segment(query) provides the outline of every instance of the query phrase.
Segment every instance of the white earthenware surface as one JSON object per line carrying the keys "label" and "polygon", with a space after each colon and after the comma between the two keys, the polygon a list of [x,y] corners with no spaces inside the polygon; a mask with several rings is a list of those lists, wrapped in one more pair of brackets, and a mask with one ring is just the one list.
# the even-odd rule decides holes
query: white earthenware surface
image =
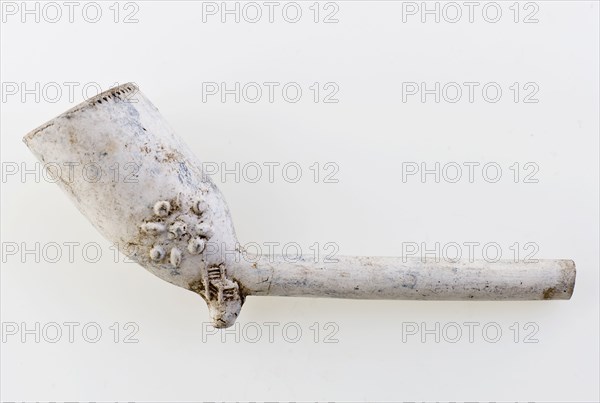
{"label": "white earthenware surface", "polygon": [[[40,10],[40,22],[5,9],[0,35],[1,62],[2,255],[0,312],[3,328],[0,398],[9,401],[69,400],[74,401],[320,400],[489,401],[598,401],[598,109],[598,4],[593,2],[537,2],[520,10],[517,24],[511,2],[501,3],[502,17],[498,23],[485,22],[479,8],[470,24],[465,6],[461,22],[421,22],[420,15],[402,15],[403,3],[339,2],[321,6],[317,24],[311,3],[298,3],[303,17],[295,24],[284,21],[279,7],[271,24],[264,5],[262,21],[251,23],[251,10],[236,23],[211,14],[211,4],[195,2],[121,2],[118,15],[111,3],[100,3],[102,14],[95,24],[82,17],[83,2],[68,22],[68,8],[60,3],[63,18],[54,24],[55,9]],[[36,160],[21,141],[23,135],[77,103],[96,90],[135,80],[197,157],[220,170],[213,178],[229,204],[240,243],[267,251],[273,241],[275,253],[319,250],[319,255],[398,256],[417,245],[419,255],[438,244],[451,256],[457,243],[465,256],[473,242],[477,259],[498,245],[504,258],[524,257],[573,259],[577,264],[577,284],[571,301],[477,302],[367,301],[266,297],[247,299],[237,326],[221,333],[210,328],[206,305],[194,294],[172,286],[119,256],[53,183],[31,174],[20,177],[24,169],[36,170]],[[497,83],[504,93],[498,103],[487,102],[477,91],[471,104],[464,85],[461,101],[449,103],[450,91],[437,104],[430,95],[423,104],[417,94],[402,100],[403,83],[442,83]],[[263,98],[252,104],[253,91],[242,95],[239,103],[206,92],[223,81],[231,88],[260,82]],[[413,175],[403,181],[402,172],[421,163],[447,168],[439,183]],[[488,183],[478,169],[471,184],[465,163],[498,164],[503,172],[498,183]],[[286,102],[279,90],[288,83],[303,90],[297,103]],[[462,167],[463,179],[451,184],[455,163]],[[265,82],[279,83],[272,103]],[[220,175],[224,168],[235,171],[238,162],[240,177]],[[256,163],[262,168],[262,177],[253,184]],[[274,167],[272,184],[268,179],[268,164]],[[329,14],[340,22],[322,23]],[[298,165],[302,178],[292,184]],[[67,323],[74,323],[73,341]],[[53,344],[58,327],[63,335]],[[514,82],[520,89],[515,103]],[[97,328],[103,333],[93,344]]]}

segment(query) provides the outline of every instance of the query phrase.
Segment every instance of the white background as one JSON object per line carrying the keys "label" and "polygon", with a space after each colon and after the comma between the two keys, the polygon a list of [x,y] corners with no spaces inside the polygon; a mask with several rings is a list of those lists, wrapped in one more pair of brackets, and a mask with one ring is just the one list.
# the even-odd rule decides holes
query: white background
{"label": "white background", "polygon": [[[103,15],[94,24],[95,12],[80,2],[69,23],[68,7],[58,2],[63,17],[56,22],[56,11],[38,3],[39,16],[24,14],[19,1],[3,11],[1,34],[2,243],[1,298],[2,333],[1,400],[158,401],[235,400],[599,401],[599,356],[598,261],[599,3],[551,1],[520,5],[516,23],[513,2],[499,2],[502,15],[497,23],[485,21],[482,1],[469,23],[468,8],[461,3],[462,19],[452,24],[453,9],[439,17],[404,14],[411,6],[400,2],[336,2],[333,6],[322,3],[317,24],[311,2],[299,3],[303,14],[296,24],[283,19],[281,2],[269,24],[266,5],[260,22],[250,23],[249,18],[203,14],[202,2],[99,3]],[[510,245],[531,242],[538,247],[536,258],[571,258],[577,263],[577,284],[571,301],[517,302],[449,302],[359,301],[289,298],[248,298],[236,329],[222,335],[207,327],[207,307],[196,294],[174,287],[119,257],[54,184],[32,174],[21,177],[22,169],[36,169],[36,161],[21,141],[22,135],[84,99],[83,86],[94,96],[94,83],[103,89],[134,80],[202,160],[233,168],[255,162],[297,163],[304,170],[300,181],[291,184],[278,169],[271,184],[266,169],[258,183],[213,176],[230,205],[240,242],[298,243],[306,254],[313,243],[335,242],[339,255],[400,255],[407,244],[494,243],[500,245],[503,258],[514,258]],[[490,184],[477,169],[471,184],[465,170],[459,183],[401,176],[407,161],[428,165],[471,162],[499,164],[503,177]],[[266,91],[257,103],[209,95],[203,103],[203,83],[281,82],[272,104]],[[405,83],[480,82],[470,103],[466,91],[458,102],[402,95]],[[70,263],[66,246],[55,264],[41,250],[50,243],[80,242]],[[337,183],[314,182],[312,164],[335,163]],[[310,85],[337,84],[336,103],[323,103],[324,91],[315,103]],[[522,88],[516,103],[511,84],[535,83],[538,103],[525,103]],[[533,162],[538,183],[526,183],[508,167]],[[281,87],[291,81],[303,89],[302,98],[294,104],[281,97]],[[504,92],[498,102],[487,102],[480,93],[483,84],[496,82]],[[97,343],[85,341],[81,328],[90,323],[104,331]],[[82,245],[100,245],[103,257],[95,264],[82,254]],[[52,339],[51,322],[58,323],[64,334],[55,344]],[[64,322],[78,322],[71,343]],[[335,10],[336,23],[323,23],[324,16]],[[465,322],[476,322],[472,343]],[[265,322],[277,322],[271,341]],[[137,343],[122,342],[133,328]],[[20,251],[37,247],[41,258]],[[116,321],[121,330],[115,343],[112,326]],[[122,22],[131,12],[138,23]],[[522,22],[531,12],[538,23]],[[20,248],[16,254],[6,252],[14,244]],[[73,98],[66,83],[75,83]],[[292,343],[297,328],[303,333]]]}

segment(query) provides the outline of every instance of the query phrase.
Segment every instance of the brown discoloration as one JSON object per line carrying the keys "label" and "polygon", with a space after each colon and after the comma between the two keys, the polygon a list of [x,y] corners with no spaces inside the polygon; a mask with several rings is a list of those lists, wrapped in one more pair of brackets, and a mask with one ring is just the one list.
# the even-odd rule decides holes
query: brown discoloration
{"label": "brown discoloration", "polygon": [[546,300],[552,299],[556,292],[556,289],[553,287],[552,287],[545,289],[543,292],[543,299]]}
{"label": "brown discoloration", "polygon": [[242,306],[243,305],[247,296],[252,294],[251,293],[248,287],[244,286],[242,282],[241,282],[237,279],[233,277],[229,277],[229,279],[233,282],[237,284],[238,288],[238,295],[241,301]]}
{"label": "brown discoloration", "polygon": [[163,146],[159,146],[155,153],[154,157],[157,162],[164,163],[177,163],[186,159],[176,150],[166,150]]}
{"label": "brown discoloration", "polygon": [[163,162],[176,162],[180,160],[178,157],[178,154],[177,154],[173,152],[168,152],[164,154],[163,158]]}
{"label": "brown discoloration", "polygon": [[74,145],[76,142],[77,144],[77,136],[74,129],[70,129],[68,133],[69,144]]}
{"label": "brown discoloration", "polygon": [[565,287],[563,291],[563,299],[570,299],[573,295],[576,279],[576,266],[574,260],[565,260],[561,261],[561,267],[563,267],[561,280]]}
{"label": "brown discoloration", "polygon": [[189,289],[194,292],[203,296],[204,298],[204,283],[203,279],[199,279],[190,283],[189,284]]}

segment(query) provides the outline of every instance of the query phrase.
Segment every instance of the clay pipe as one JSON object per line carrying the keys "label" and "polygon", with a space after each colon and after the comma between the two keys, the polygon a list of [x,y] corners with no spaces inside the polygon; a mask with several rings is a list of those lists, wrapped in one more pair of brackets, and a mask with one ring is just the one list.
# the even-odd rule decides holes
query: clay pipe
{"label": "clay pipe", "polygon": [[136,85],[130,83],[113,88],[78,105],[27,134],[23,140],[41,162],[98,169],[105,174],[94,180],[62,170],[59,184],[79,209],[108,240],[117,244],[122,252],[161,279],[199,294],[207,302],[214,327],[228,327],[234,323],[247,295],[301,296],[372,299],[441,300],[529,300],[570,299],[574,288],[575,266],[572,260],[540,260],[533,263],[506,261],[442,262],[417,258],[385,257],[338,257],[336,262],[322,263],[307,259],[291,262],[283,256],[248,256],[238,244],[229,209],[220,191],[202,170],[200,161],[173,131],[156,108],[139,90]]}

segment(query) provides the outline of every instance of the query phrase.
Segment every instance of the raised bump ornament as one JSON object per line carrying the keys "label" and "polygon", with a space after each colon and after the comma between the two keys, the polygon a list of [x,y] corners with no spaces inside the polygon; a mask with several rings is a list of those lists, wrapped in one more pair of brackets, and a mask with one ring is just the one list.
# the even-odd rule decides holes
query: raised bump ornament
{"label": "raised bump ornament", "polygon": [[245,256],[238,244],[228,207],[220,191],[202,171],[200,162],[169,126],[159,112],[133,83],[113,88],[78,105],[24,136],[25,143],[41,162],[94,164],[109,173],[113,165],[134,167],[135,171],[120,169],[118,180],[105,174],[97,181],[85,181],[81,174],[71,178],[61,176],[59,183],[79,209],[107,239],[119,245],[121,251],[161,279],[197,293],[206,300],[214,327],[227,327],[233,324],[246,297],[252,295],[302,296],[371,299],[444,300],[524,300],[569,299],[574,289],[575,266],[572,260],[541,260],[530,263],[503,261],[492,263],[484,261],[448,263],[416,258],[366,257],[339,257],[337,263],[316,263],[310,258],[291,263],[281,256]]}

